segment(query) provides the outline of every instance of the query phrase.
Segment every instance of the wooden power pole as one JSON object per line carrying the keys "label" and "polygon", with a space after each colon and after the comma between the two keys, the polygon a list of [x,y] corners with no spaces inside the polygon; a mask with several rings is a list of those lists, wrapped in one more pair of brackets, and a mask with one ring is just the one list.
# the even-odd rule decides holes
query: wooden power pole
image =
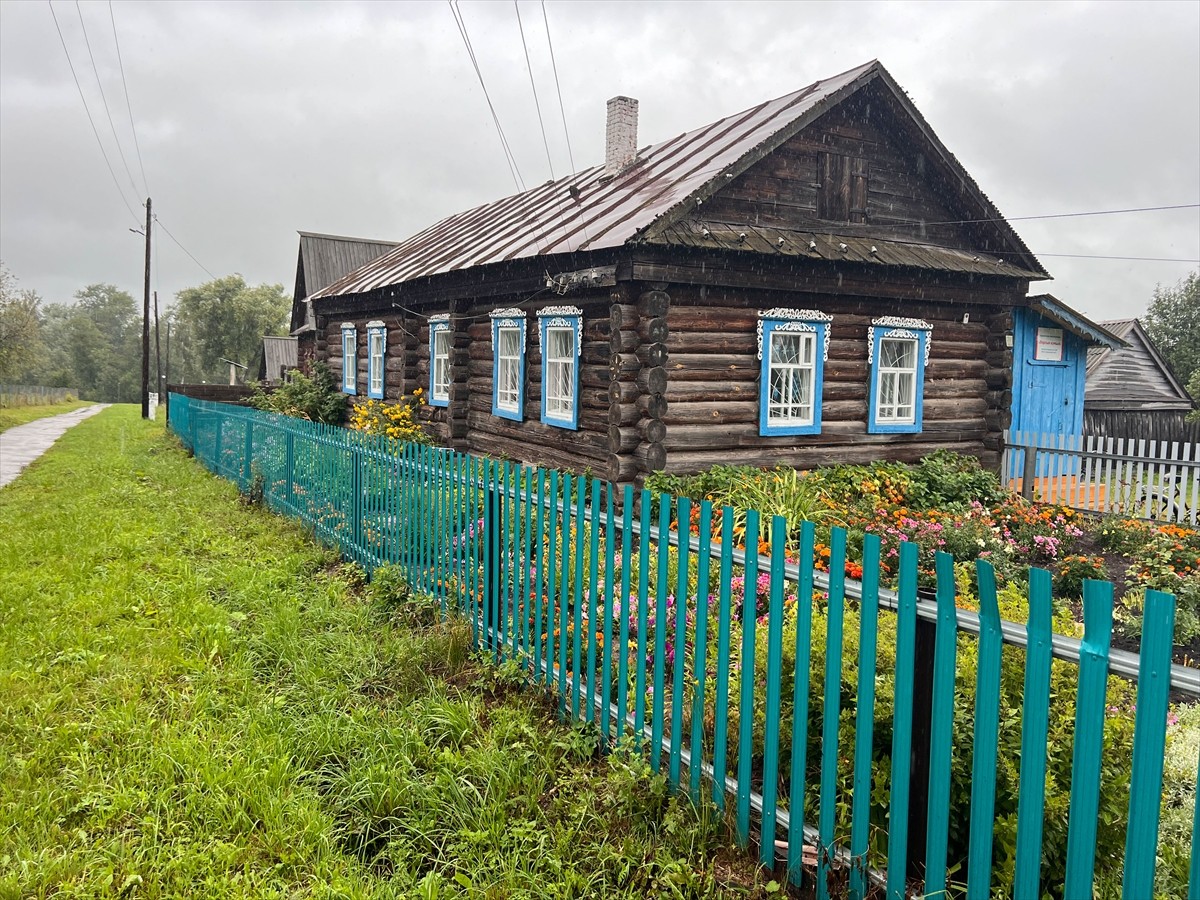
{"label": "wooden power pole", "polygon": [[149,419],[149,338],[150,304],[151,248],[151,200],[148,196],[146,203],[145,250],[144,295],[142,343],[141,400],[141,414],[143,419]]}

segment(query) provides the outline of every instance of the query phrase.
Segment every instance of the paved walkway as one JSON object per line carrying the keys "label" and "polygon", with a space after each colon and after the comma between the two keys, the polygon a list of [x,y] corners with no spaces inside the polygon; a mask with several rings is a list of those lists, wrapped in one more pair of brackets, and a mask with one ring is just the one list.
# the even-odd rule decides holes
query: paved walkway
{"label": "paved walkway", "polygon": [[14,481],[22,470],[48,450],[58,438],[79,422],[99,412],[111,404],[98,404],[55,416],[39,419],[24,425],[14,427],[0,434],[0,488]]}

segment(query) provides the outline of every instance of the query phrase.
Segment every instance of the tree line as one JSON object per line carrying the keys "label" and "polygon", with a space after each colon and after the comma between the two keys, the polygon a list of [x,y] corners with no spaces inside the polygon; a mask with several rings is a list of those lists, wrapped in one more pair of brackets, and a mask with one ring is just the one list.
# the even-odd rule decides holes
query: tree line
{"label": "tree line", "polygon": [[[75,293],[75,303],[46,303],[34,289],[21,288],[15,276],[0,263],[0,382],[74,388],[83,399],[111,402],[138,402],[141,382],[142,308],[130,293],[110,284],[90,284]],[[242,275],[234,274],[181,290],[159,318],[158,337],[162,360],[156,358],[153,318],[151,322],[151,391],[156,390],[162,373],[173,383],[228,381],[227,358],[254,368],[264,335],[286,334],[292,300],[281,284],[248,285]]]}

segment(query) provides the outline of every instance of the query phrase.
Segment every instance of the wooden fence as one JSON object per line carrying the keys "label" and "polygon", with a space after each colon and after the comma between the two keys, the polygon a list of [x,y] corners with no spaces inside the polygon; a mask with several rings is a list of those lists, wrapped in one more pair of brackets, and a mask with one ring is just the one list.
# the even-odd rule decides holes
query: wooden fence
{"label": "wooden fence", "polygon": [[1005,448],[1000,468],[1007,485],[1027,497],[1063,504],[1082,510],[1196,525],[1200,507],[1200,445],[1139,439],[1085,437],[1021,432],[1005,433]]}
{"label": "wooden fence", "polygon": [[1200,420],[1189,421],[1190,410],[1098,410],[1084,408],[1083,436],[1154,440],[1161,442],[1200,443]]}
{"label": "wooden fence", "polygon": [[[1098,862],[1128,900],[1153,896],[1169,691],[1200,698],[1200,671],[1171,664],[1175,598],[1148,591],[1140,656],[1111,650],[1112,586],[1087,582],[1083,641],[1052,633],[1050,573],[1031,569],[1027,624],[1001,620],[992,566],[976,563],[979,613],[957,608],[953,559],[939,553],[933,597],[919,595],[917,546],[900,545],[895,592],[883,586],[879,538],[866,535],[861,582],[844,577],[848,534],[832,528],[826,569],[819,568],[814,526],[804,522],[794,543],[785,520],[607,484],[597,480],[378,438],[289,418],[174,395],[170,404],[170,427],[207,467],[307,525],[369,571],[385,563],[401,567],[411,584],[470,621],[475,642],[498,662],[515,661],[553,698],[562,716],[593,723],[604,744],[639,747],[673,788],[730,810],[740,843],[797,884],[806,873],[819,898],[884,891],[889,899],[960,888],[971,899],[992,895],[1091,897]],[[1064,714],[1074,721],[1067,828],[1044,829],[1053,660],[1078,678]],[[1024,670],[1019,755],[1008,751],[1000,763],[1019,767],[1019,798],[998,792],[1002,673],[1011,671],[1014,658]],[[1113,759],[1106,690],[1110,672],[1137,682],[1135,727],[1123,761]],[[1016,817],[1015,860],[1001,861],[993,845],[1001,803]],[[1119,846],[1098,850],[1097,827],[1110,827],[1117,806]],[[1196,821],[1190,858],[1190,898],[1200,890]],[[1102,784],[1103,767],[1127,766],[1129,780]],[[956,684],[971,671],[975,696],[957,697]],[[952,777],[953,764],[968,759],[970,774]]]}
{"label": "wooden fence", "polygon": [[49,404],[59,403],[77,399],[78,391],[73,388],[62,388],[31,385],[14,385],[0,384],[0,408]]}

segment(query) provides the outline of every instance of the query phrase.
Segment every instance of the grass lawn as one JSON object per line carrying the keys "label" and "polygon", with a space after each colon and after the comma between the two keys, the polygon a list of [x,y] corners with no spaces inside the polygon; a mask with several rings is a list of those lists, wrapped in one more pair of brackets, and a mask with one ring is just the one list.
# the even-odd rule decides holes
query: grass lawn
{"label": "grass lawn", "polygon": [[0,432],[38,419],[56,415],[85,407],[94,405],[94,401],[81,401],[77,400],[54,404],[0,408]]}
{"label": "grass lawn", "polygon": [[419,624],[420,608],[384,604],[332,555],[286,521],[241,502],[231,486],[206,474],[158,424],[140,421],[135,406],[112,407],[69,431],[42,462],[0,493],[0,853],[0,897],[634,897],[767,896],[769,876],[730,848],[722,821],[671,799],[640,762],[600,757],[589,733],[559,725],[535,695],[471,657],[463,624]]}

